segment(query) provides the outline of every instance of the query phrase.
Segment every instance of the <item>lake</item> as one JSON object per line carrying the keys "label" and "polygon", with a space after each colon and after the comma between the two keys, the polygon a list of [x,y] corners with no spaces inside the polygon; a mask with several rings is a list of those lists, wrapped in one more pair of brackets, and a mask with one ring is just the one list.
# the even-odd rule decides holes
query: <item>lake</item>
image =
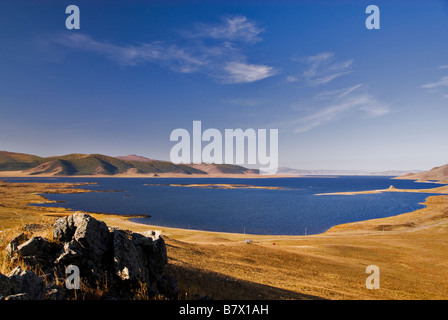
{"label": "lake", "polygon": [[[69,208],[75,211],[82,211],[108,213],[124,215],[149,215],[149,218],[131,218],[136,222],[161,226],[200,230],[254,234],[299,235],[321,233],[338,224],[386,217],[416,210],[423,207],[422,202],[433,194],[423,193],[390,193],[351,195],[315,195],[322,193],[384,189],[393,184],[396,188],[411,189],[422,189],[442,186],[434,183],[418,183],[411,180],[391,180],[392,177],[380,176],[359,176],[315,177],[242,179],[228,178],[45,178],[9,178],[4,180],[15,182],[96,182],[96,185],[83,186],[82,188],[106,192],[71,194],[46,194],[47,199],[65,202],[54,204],[39,204],[40,206]],[[277,187],[278,189],[244,188],[228,189],[172,186],[168,184],[237,184],[261,187]]]}

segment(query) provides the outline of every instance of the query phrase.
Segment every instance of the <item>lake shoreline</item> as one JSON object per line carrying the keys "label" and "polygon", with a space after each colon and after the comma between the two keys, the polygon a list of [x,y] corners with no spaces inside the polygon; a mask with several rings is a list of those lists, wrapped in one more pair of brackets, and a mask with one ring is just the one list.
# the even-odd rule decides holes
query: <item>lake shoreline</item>
{"label": "lake shoreline", "polygon": [[370,190],[360,191],[338,192],[328,193],[324,193],[314,194],[319,196],[332,195],[350,195],[371,194],[387,192],[397,192],[420,193],[433,193],[448,194],[448,190],[446,186],[438,187],[423,189],[403,189],[395,188],[392,184],[389,188],[385,189]]}
{"label": "lake shoreline", "polygon": [[[230,235],[259,237],[296,237],[325,235],[335,229],[347,229],[343,227],[347,225],[357,224],[373,220],[387,219],[412,213],[421,210],[420,209],[410,212],[402,213],[392,216],[375,219],[370,219],[347,223],[337,224],[329,228],[324,232],[306,235],[259,234],[233,232],[228,232],[172,227],[168,227],[155,224],[149,224],[131,220],[131,219],[146,218],[151,215],[133,214],[126,215],[104,212],[82,211],[96,216],[107,217],[113,217],[116,222],[116,218],[122,221],[121,225],[125,224],[132,228],[139,226],[166,230],[177,233],[209,233],[219,235]],[[79,193],[102,192],[115,192],[118,190],[96,190],[82,189],[82,185],[91,185],[97,183],[85,182],[63,183],[65,187],[55,190],[50,187],[48,191],[43,192],[39,194],[44,200],[39,202],[29,203],[27,204],[58,203],[63,202],[51,200],[44,195],[47,194],[64,193]],[[386,192],[404,192],[427,193],[438,193],[441,195],[448,195],[448,186],[437,187],[428,189],[396,189],[391,187],[388,189],[368,190],[364,191],[342,192],[314,194],[318,196],[333,195],[349,195],[370,194]],[[59,185],[62,183],[47,182],[14,182],[17,183],[26,183],[32,184],[37,183],[50,185],[55,184]],[[71,212],[75,212],[72,208],[52,207],[41,207],[55,210],[60,209]],[[262,189],[269,189],[272,187],[259,187]],[[427,207],[427,199],[422,205]],[[13,184],[10,182],[2,182],[8,184]]]}
{"label": "lake shoreline", "polygon": [[[54,200],[70,200],[72,205],[60,205],[75,211],[82,211],[96,213],[123,215],[128,221],[160,228],[222,233],[233,233],[250,235],[285,236],[298,236],[322,234],[338,225],[354,222],[358,222],[390,216],[395,216],[422,208],[422,204],[429,195],[423,194],[405,196],[405,192],[446,194],[447,192],[435,188],[425,189],[399,189],[393,188],[377,190],[321,194],[317,193],[319,189],[307,189],[308,182],[300,178],[294,178],[288,182],[281,180],[271,183],[269,179],[259,183],[254,180],[237,183],[230,179],[226,181],[212,181],[207,179],[197,180],[193,178],[188,181],[180,179],[166,183],[161,179],[153,184],[150,178],[142,182],[130,179],[125,183],[120,180],[112,179],[103,184],[102,179],[95,180],[106,189],[129,188],[133,189],[133,185],[155,186],[154,194],[167,198],[162,202],[163,206],[151,204],[158,199],[140,202],[147,197],[145,191],[141,197],[137,193],[135,199],[132,193],[126,193],[122,196],[118,195],[116,204],[111,207],[106,199],[115,200],[106,194],[96,197],[86,195],[86,198],[80,198],[76,196],[51,196],[47,198]],[[193,215],[194,222],[195,212],[185,211],[183,204],[189,205],[197,191],[189,192],[188,201],[176,200],[176,205],[170,205],[180,192],[180,199],[186,198],[184,192],[177,188],[204,189],[239,189],[272,190],[272,193],[258,193],[235,191],[238,200],[238,194],[244,194],[250,199],[259,199],[260,195],[269,199],[270,203],[276,203],[278,189],[288,191],[279,197],[290,196],[295,209],[300,211],[302,198],[295,198],[302,192],[307,191],[316,211],[313,216],[308,215],[298,223],[289,219],[285,224],[285,219],[278,218],[279,222],[270,220],[273,210],[279,210],[276,205],[257,209],[248,208],[244,211],[232,211],[232,205],[226,205],[233,193],[213,193],[206,191],[204,200],[210,207],[210,203],[219,203],[214,209],[208,209],[209,215],[203,216],[199,215],[200,222],[191,224],[184,216]],[[367,194],[384,192],[385,190],[400,192],[397,196],[391,196],[379,202],[371,199],[363,200],[341,200],[345,197],[340,197],[335,200],[331,198],[319,200],[315,195]],[[342,190],[347,190],[350,185],[357,190],[372,187],[384,186],[387,179],[366,179],[350,178],[350,183]],[[348,204],[356,206],[358,201],[361,206],[366,206],[365,201],[376,201],[363,210],[351,210]],[[254,213],[259,215],[262,211],[266,221],[272,222],[262,224],[252,220]],[[135,215],[146,215],[151,214],[152,219],[136,219]],[[84,205],[76,205],[78,199],[90,199]],[[400,184],[404,188],[415,188],[414,183]],[[405,204],[402,208],[393,207],[398,202]],[[352,211],[351,215],[333,218]],[[328,183],[317,178],[320,184],[326,185]],[[207,217],[211,214],[216,215],[212,221]],[[333,185],[340,185],[336,180],[331,179]],[[356,181],[368,181],[360,186]],[[225,195],[225,202],[221,202],[221,195]],[[431,183],[423,187],[428,188],[435,185]],[[197,210],[203,210],[199,201]],[[342,209],[331,209],[331,206],[337,206]],[[172,187],[172,190],[163,188],[164,186]],[[59,181],[73,181],[69,178]],[[94,192],[101,192],[109,190],[96,190]],[[163,210],[167,210],[165,219]],[[384,181],[379,184],[373,181]],[[328,191],[337,190],[331,187]],[[132,219],[128,214],[134,214]],[[249,200],[244,199],[243,204]],[[241,221],[236,224],[231,222]],[[120,198],[132,198],[128,200]],[[345,209],[344,204],[348,203]],[[391,204],[389,199],[393,199]]]}
{"label": "lake shoreline", "polygon": [[95,175],[65,175],[43,174],[30,175],[21,171],[0,171],[0,178],[40,178],[38,177],[47,178],[233,178],[237,179],[246,178],[254,179],[263,178],[281,178],[302,177],[295,175],[287,175],[265,174],[193,174],[171,173],[159,173],[137,174],[130,173],[110,175],[103,175],[99,174]]}

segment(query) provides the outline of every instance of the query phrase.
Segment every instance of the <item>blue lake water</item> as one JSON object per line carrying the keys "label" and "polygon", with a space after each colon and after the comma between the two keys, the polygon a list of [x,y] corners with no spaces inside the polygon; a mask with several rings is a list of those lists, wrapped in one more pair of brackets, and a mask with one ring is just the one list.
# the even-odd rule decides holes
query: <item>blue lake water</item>
{"label": "blue lake water", "polygon": [[[78,211],[96,212],[129,215],[150,215],[150,218],[132,218],[137,222],[170,227],[187,228],[201,230],[255,234],[297,235],[321,233],[338,224],[391,216],[416,210],[423,207],[422,203],[431,193],[389,193],[354,195],[315,195],[321,193],[383,189],[393,185],[397,188],[410,189],[420,189],[437,187],[441,184],[427,183],[419,183],[409,180],[391,180],[392,177],[378,176],[342,176],[336,177],[271,178],[245,179],[223,178],[12,178],[6,181],[23,182],[96,182],[96,185],[83,186],[82,188],[94,190],[115,190],[115,192],[102,192],[71,194],[49,194],[44,196],[51,200],[66,202],[62,203],[43,205],[50,207],[63,207]],[[209,189],[186,187],[167,186],[166,184],[230,184],[282,187],[282,190],[259,189]]]}

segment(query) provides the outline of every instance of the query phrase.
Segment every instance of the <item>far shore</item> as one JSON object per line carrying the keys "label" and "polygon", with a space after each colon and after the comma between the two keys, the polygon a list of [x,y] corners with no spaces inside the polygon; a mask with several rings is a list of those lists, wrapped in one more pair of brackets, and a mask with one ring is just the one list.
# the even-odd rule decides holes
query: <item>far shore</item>
{"label": "far shore", "polygon": [[[47,174],[30,174],[23,171],[0,171],[0,178],[25,178],[23,177],[32,178],[40,178],[38,177],[47,178],[235,178],[239,179],[243,178],[247,179],[266,178],[337,178],[341,176],[380,176],[376,174],[368,174],[362,175],[358,174],[354,175],[337,174],[333,175],[326,175],[322,174],[312,175],[277,174],[262,174],[246,173],[242,174],[222,173],[217,174],[215,173],[200,174],[168,173],[150,173],[144,174],[130,173],[126,173],[110,175],[97,174],[93,175],[58,175],[46,173]],[[415,180],[415,179],[396,177],[390,176],[394,179]],[[425,181],[416,181],[419,182],[427,182]]]}
{"label": "far shore", "polygon": [[103,175],[99,174],[93,175],[65,175],[43,174],[32,175],[25,173],[22,171],[0,171],[0,178],[8,178],[16,177],[21,178],[25,177],[30,178],[48,177],[55,178],[280,178],[301,177],[297,175],[288,175],[266,174],[197,174],[168,173],[158,173],[138,174],[130,173],[110,175]]}

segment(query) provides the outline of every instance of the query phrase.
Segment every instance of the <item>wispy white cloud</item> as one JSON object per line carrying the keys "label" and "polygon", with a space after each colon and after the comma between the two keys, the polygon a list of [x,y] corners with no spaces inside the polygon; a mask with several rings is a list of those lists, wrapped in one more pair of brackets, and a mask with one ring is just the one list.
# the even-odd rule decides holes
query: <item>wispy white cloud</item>
{"label": "wispy white cloud", "polygon": [[196,24],[196,30],[189,32],[190,36],[197,38],[209,38],[230,41],[240,41],[254,43],[262,40],[262,38],[258,35],[264,30],[258,26],[257,23],[248,19],[244,16],[239,15],[237,16],[230,16],[223,18],[221,22],[216,24],[206,24],[200,23]]}
{"label": "wispy white cloud", "polygon": [[448,76],[444,76],[446,77],[443,77],[438,81],[422,85],[421,87],[427,89],[432,89],[437,87],[448,86]]}
{"label": "wispy white cloud", "polygon": [[322,91],[317,94],[315,98],[320,98],[318,97],[325,98],[329,98],[327,97],[334,98],[341,98],[349,94],[362,86],[362,84],[358,84],[347,88],[338,89],[336,90]]}
{"label": "wispy white cloud", "polygon": [[306,116],[298,118],[294,121],[296,124],[295,133],[300,133],[308,131],[314,128],[335,120],[338,117],[352,108],[359,103],[355,101],[347,101],[342,103],[326,107],[316,112]]}
{"label": "wispy white cloud", "polygon": [[225,76],[225,81],[229,83],[243,83],[252,82],[264,79],[273,76],[278,72],[274,68],[266,65],[261,65],[249,64],[238,62],[232,61],[234,62],[228,62],[224,68],[227,73]]}
{"label": "wispy white cloud", "polygon": [[359,110],[366,112],[367,116],[371,118],[379,117],[390,113],[390,109],[387,105],[380,103],[370,96],[366,96],[368,100],[366,104],[360,107]]}
{"label": "wispy white cloud", "polygon": [[303,79],[308,84],[312,86],[318,86],[323,85],[332,81],[335,79],[352,72],[351,67],[353,63],[353,59],[338,61],[335,60],[335,54],[331,52],[324,52],[316,55],[307,57],[303,59],[299,59],[299,61],[304,63],[308,68],[299,75],[289,75],[286,79],[287,82],[294,82]]}
{"label": "wispy white cloud", "polygon": [[[373,118],[386,115],[391,112],[389,106],[376,100],[374,97],[365,90],[360,91],[363,84],[360,83],[349,87],[333,90],[324,90],[307,99],[303,99],[293,106],[294,112],[300,112],[300,116],[291,115],[285,121],[289,123],[289,127],[296,133],[302,133],[327,124],[351,117]],[[334,52],[323,52],[316,55],[297,60],[305,64],[306,68],[300,75],[291,75],[287,77],[287,82],[292,82],[303,80],[309,85],[315,87],[322,86],[342,76],[352,72],[353,59],[341,60],[336,60]]]}
{"label": "wispy white cloud", "polygon": [[295,82],[300,80],[299,77],[290,75],[289,74],[286,78],[286,82]]}
{"label": "wispy white cloud", "polygon": [[58,38],[54,41],[67,47],[90,52],[103,56],[121,65],[130,66],[135,66],[145,62],[156,62],[164,64],[177,71],[187,73],[196,71],[207,63],[206,56],[196,55],[184,48],[180,48],[173,44],[169,44],[160,41],[138,45],[131,45],[121,46],[99,41],[87,35],[78,33],[69,33]]}
{"label": "wispy white cloud", "polygon": [[[390,108],[386,105],[377,101],[374,97],[367,93],[363,93],[357,92],[361,85],[359,84],[348,88],[324,92],[315,96],[311,99],[307,101],[307,104],[312,107],[307,109],[317,110],[300,117],[291,117],[294,133],[302,133],[313,129],[317,127],[343,119],[357,112],[365,117],[372,118],[382,116],[390,113]],[[302,101],[301,106],[305,105]]]}
{"label": "wispy white cloud", "polygon": [[[169,68],[174,71],[184,73],[201,73],[227,84],[256,82],[272,76],[278,73],[277,69],[268,65],[243,62],[249,60],[237,43],[253,44],[263,39],[259,36],[263,30],[254,22],[243,16],[230,16],[225,18],[221,22],[214,24],[198,24],[183,33],[185,38],[180,41],[157,41],[135,45],[119,45],[95,39],[88,35],[79,33],[72,33],[64,34],[50,41],[67,47],[92,53],[103,56],[115,63],[125,66],[137,66],[146,63],[155,63]],[[218,40],[212,44],[205,42],[206,37]]]}
{"label": "wispy white cloud", "polygon": [[322,52],[324,53],[320,53],[313,56],[310,56],[304,59],[305,60],[312,63],[321,63],[330,59],[334,57],[334,53],[332,52]]}
{"label": "wispy white cloud", "polygon": [[[300,116],[289,115],[287,119],[284,119],[283,125],[289,128],[296,133],[302,133],[327,124],[351,117],[364,118],[373,118],[388,115],[391,111],[389,106],[377,100],[363,88],[363,84],[359,83],[353,86],[332,90],[323,90],[307,98],[303,98],[299,101],[291,106],[295,113],[300,113]],[[308,85],[312,87],[322,87],[340,77],[353,72],[353,59],[338,60],[334,52],[321,52],[321,53],[303,58],[293,60],[301,62],[305,65],[305,70],[300,74],[289,75],[286,79],[287,82],[303,81]]]}
{"label": "wispy white cloud", "polygon": [[341,72],[329,74],[324,76],[313,78],[315,79],[307,79],[309,83],[313,84],[314,85],[320,85],[325,84],[339,77],[347,74],[351,72],[349,71],[344,71],[346,72]]}

